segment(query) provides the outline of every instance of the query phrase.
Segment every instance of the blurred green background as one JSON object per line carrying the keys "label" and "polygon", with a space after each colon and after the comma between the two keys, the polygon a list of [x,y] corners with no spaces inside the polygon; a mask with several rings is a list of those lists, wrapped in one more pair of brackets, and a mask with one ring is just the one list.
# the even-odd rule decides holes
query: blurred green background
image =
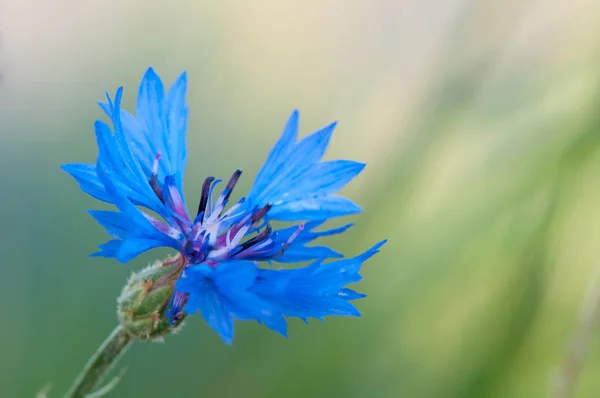
{"label": "blurred green background", "polygon": [[[103,206],[80,192],[75,183],[58,168],[65,162],[93,162],[97,154],[92,121],[103,116],[94,103],[124,84],[126,106],[132,110],[140,77],[151,64],[169,84],[184,69],[189,72],[189,158],[186,176],[187,201],[195,203],[203,179],[210,174],[227,178],[236,167],[245,171],[238,193],[246,191],[293,108],[300,108],[302,135],[336,120],[340,122],[326,157],[365,161],[369,167],[343,192],[365,208],[351,231],[326,243],[352,256],[387,236],[389,244],[363,268],[365,279],[357,288],[369,296],[356,304],[364,315],[359,319],[333,318],[307,326],[292,320],[288,340],[255,324],[238,322],[234,344],[226,347],[199,316],[189,320],[180,334],[167,338],[165,344],[136,343],[116,368],[128,370],[110,397],[524,397],[547,397],[568,344],[584,294],[600,258],[600,3],[596,1],[383,0],[225,1],[215,2],[134,0],[89,2],[77,0],[0,0],[0,191],[1,249],[0,397],[33,397],[48,382],[52,387],[50,397],[61,397],[90,355],[116,324],[115,299],[129,273],[165,253],[156,250],[126,265],[86,256],[108,237],[85,211]],[[593,344],[575,396],[600,397],[600,351]]]}

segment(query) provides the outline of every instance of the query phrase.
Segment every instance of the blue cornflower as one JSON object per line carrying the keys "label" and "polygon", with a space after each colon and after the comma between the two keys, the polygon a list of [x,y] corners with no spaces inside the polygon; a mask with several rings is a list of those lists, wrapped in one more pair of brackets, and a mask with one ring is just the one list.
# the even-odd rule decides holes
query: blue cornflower
{"label": "blue cornflower", "polygon": [[[298,111],[292,113],[282,135],[256,178],[249,194],[228,207],[229,198],[242,173],[237,169],[216,198],[213,192],[220,181],[210,176],[203,181],[197,212],[193,216],[188,212],[183,193],[183,177],[186,161],[187,106],[186,102],[187,78],[184,72],[166,93],[160,77],[150,68],[143,77],[139,91],[135,116],[121,109],[122,87],[117,90],[113,101],[107,93],[107,102],[99,104],[112,121],[113,130],[104,122],[96,121],[95,128],[99,154],[95,164],[68,164],[62,168],[75,178],[83,191],[100,200],[115,205],[118,211],[89,211],[114,239],[102,245],[96,256],[113,257],[124,263],[150,249],[162,246],[174,248],[181,254],[183,267],[166,315],[173,321],[185,313],[199,312],[227,343],[233,338],[233,319],[256,320],[281,333],[286,334],[286,317],[319,318],[328,315],[360,315],[348,301],[364,296],[344,287],[361,279],[358,273],[362,262],[377,252],[383,241],[355,258],[324,262],[328,258],[342,258],[340,254],[325,246],[306,246],[319,237],[344,232],[351,224],[319,232],[313,230],[328,219],[360,212],[360,208],[350,200],[334,194],[364,169],[364,164],[348,160],[321,161],[335,126],[335,122],[298,142]],[[294,262],[316,260],[308,267],[286,270],[259,269],[255,263],[262,261]],[[270,220],[299,222],[294,226],[274,231]]]}

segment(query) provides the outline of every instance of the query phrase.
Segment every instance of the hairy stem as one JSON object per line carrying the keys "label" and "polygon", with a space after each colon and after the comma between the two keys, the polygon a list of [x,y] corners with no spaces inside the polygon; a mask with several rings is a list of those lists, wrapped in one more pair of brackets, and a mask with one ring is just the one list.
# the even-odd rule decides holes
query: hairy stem
{"label": "hairy stem", "polygon": [[121,326],[117,326],[90,359],[83,370],[77,378],[69,391],[64,398],[84,398],[92,393],[107,373],[129,346],[133,340],[128,332]]}
{"label": "hairy stem", "polygon": [[586,357],[592,343],[596,337],[597,329],[600,319],[600,262],[595,276],[592,280],[585,299],[582,305],[580,315],[566,355],[560,367],[555,387],[552,394],[552,398],[567,398],[573,396],[579,375],[583,368]]}

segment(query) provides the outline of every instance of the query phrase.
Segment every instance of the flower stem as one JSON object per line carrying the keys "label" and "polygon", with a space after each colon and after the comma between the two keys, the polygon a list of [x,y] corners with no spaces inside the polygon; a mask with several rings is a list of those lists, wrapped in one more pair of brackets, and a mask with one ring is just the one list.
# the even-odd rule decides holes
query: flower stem
{"label": "flower stem", "polygon": [[585,299],[582,305],[579,319],[566,355],[560,367],[555,388],[551,396],[554,398],[567,398],[573,396],[579,375],[584,365],[587,354],[592,343],[595,339],[600,318],[600,262],[595,276],[592,280]]}
{"label": "flower stem", "polygon": [[133,340],[128,332],[121,326],[117,326],[90,359],[83,370],[77,378],[69,391],[64,398],[84,398],[92,393],[94,388],[100,383],[106,374],[130,345]]}

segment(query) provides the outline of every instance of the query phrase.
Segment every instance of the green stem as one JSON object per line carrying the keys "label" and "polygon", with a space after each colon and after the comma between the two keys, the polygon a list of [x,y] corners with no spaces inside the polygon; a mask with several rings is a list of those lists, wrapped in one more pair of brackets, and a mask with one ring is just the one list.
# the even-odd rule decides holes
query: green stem
{"label": "green stem", "polygon": [[77,378],[70,390],[64,398],[84,398],[92,393],[93,389],[100,383],[105,375],[127,349],[133,340],[128,332],[121,326],[117,326],[90,359],[83,370]]}

